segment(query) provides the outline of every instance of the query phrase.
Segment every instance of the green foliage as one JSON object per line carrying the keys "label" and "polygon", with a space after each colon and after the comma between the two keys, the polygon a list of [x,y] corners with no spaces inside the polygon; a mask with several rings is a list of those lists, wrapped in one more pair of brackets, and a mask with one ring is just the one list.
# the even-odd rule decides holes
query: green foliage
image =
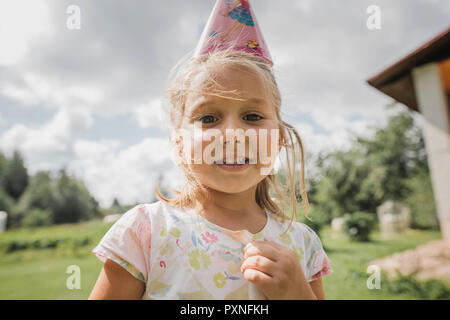
{"label": "green foliage", "polygon": [[68,175],[64,169],[61,169],[55,183],[55,198],[53,206],[54,217],[54,221],[56,224],[63,223],[72,223],[92,219],[100,216],[101,214],[98,207],[98,203],[90,194],[83,182],[75,178]]}
{"label": "green foliage", "polygon": [[53,224],[53,213],[49,210],[44,210],[36,208],[33,208],[28,212],[22,220],[21,222],[21,226],[26,227],[34,227],[49,226]]}
{"label": "green foliage", "polygon": [[320,174],[321,179],[317,186],[317,191],[312,201],[318,203],[324,212],[328,214],[328,219],[340,216],[347,212],[351,212],[368,209],[367,201],[359,195],[361,184],[367,176],[370,170],[367,162],[364,162],[364,155],[358,150],[352,150],[344,152],[339,151],[330,153],[326,156],[320,155],[318,161],[318,165],[321,169]]}
{"label": "green foliage", "polygon": [[17,251],[32,249],[57,249],[62,252],[76,250],[83,247],[97,243],[100,239],[111,226],[112,224],[105,224],[99,220],[92,220],[92,221],[74,224],[56,225],[45,227],[23,227],[6,231],[0,235],[0,254],[8,254]]}
{"label": "green foliage", "polygon": [[55,189],[52,184],[52,180],[49,171],[38,171],[34,176],[30,178],[30,183],[20,200],[26,202],[26,208],[36,208],[46,210],[44,209],[52,210],[55,199]]}
{"label": "green foliage", "polygon": [[91,238],[85,236],[76,238],[72,237],[47,237],[32,239],[12,239],[8,241],[0,241],[0,252],[4,254],[9,253],[20,250],[33,249],[38,249],[61,248],[65,249],[69,248],[72,249],[76,248],[83,247],[93,242]]}
{"label": "green foliage", "polygon": [[409,207],[411,216],[411,227],[419,229],[438,229],[438,221],[431,180],[428,170],[423,168],[419,168],[414,176],[406,181],[408,187],[411,191],[405,200],[406,205]]}
{"label": "green foliage", "polygon": [[[395,200],[404,201],[413,206],[415,225],[432,226],[433,221],[434,204],[428,199],[433,199],[432,190],[429,186],[429,175],[424,141],[420,128],[415,125],[411,110],[404,109],[389,118],[387,127],[376,128],[371,138],[356,136],[351,148],[347,151],[337,151],[319,154],[316,165],[318,172],[314,180],[310,202],[318,205],[328,217],[328,219],[357,211],[376,212],[378,206],[387,200]],[[422,179],[425,184],[419,184]]]}
{"label": "green foliage", "polygon": [[22,157],[19,152],[15,151],[12,159],[7,159],[0,151],[0,210],[8,212],[7,229],[23,226],[44,226],[55,223],[57,224],[83,221],[99,217],[102,215],[97,201],[91,195],[84,183],[78,179],[68,175],[64,169],[60,170],[57,178],[52,178],[49,171],[40,171],[29,178]]}
{"label": "green foliage", "polygon": [[54,212],[55,192],[49,172],[44,171],[40,171],[30,178],[30,183],[14,207],[11,211],[10,216],[9,227],[30,226],[45,226],[54,223]]}
{"label": "green foliage", "polygon": [[4,190],[5,189],[0,188],[0,211],[6,211],[7,213],[11,212],[11,210],[14,205],[14,199],[9,196]]}
{"label": "green foliage", "polygon": [[385,174],[380,179],[383,184],[383,188],[391,200],[401,200],[410,192],[404,182],[410,175],[416,161],[417,151],[421,149],[420,140],[421,133],[420,129],[414,126],[414,122],[411,111],[405,111],[397,114],[389,118],[388,125],[384,128],[376,130],[374,137],[371,139],[358,138],[358,143],[365,152],[365,156],[373,163],[374,167],[384,166]]}
{"label": "green foliage", "polygon": [[[426,300],[446,300],[450,299],[450,288],[443,282],[437,279],[418,280],[414,275],[403,275],[397,270],[395,277],[389,277],[385,271],[381,271],[381,289],[389,294],[406,298]],[[359,270],[351,269],[346,276],[346,279],[358,283],[363,283],[367,280],[368,274]]]}
{"label": "green foliage", "polygon": [[16,200],[20,197],[25,190],[28,184],[28,175],[27,170],[24,165],[24,161],[22,157],[18,151],[15,151],[12,158],[8,163],[6,167],[6,171],[3,178],[3,186],[5,190],[10,196]]}
{"label": "green foliage", "polygon": [[0,152],[0,189],[4,189],[4,182],[8,167],[9,160],[8,162],[8,160],[3,153]]}
{"label": "green foliage", "polygon": [[328,218],[328,217],[319,207],[312,205],[310,205],[308,214],[308,218],[304,215],[300,216],[298,221],[303,223],[307,225],[312,229],[319,235],[321,230],[325,226],[329,223]]}
{"label": "green foliage", "polygon": [[[383,282],[389,292],[393,294],[399,294],[411,296],[418,299],[429,299],[433,300],[440,299],[450,299],[450,289],[444,284],[440,281],[436,279],[431,279],[423,281],[418,281],[414,276],[410,275],[403,275],[397,271],[397,276],[392,280],[388,280]],[[388,279],[386,276],[384,279]]]}
{"label": "green foliage", "polygon": [[376,224],[376,220],[373,214],[368,213],[364,212],[355,212],[345,216],[344,224],[343,229],[346,234],[354,241],[370,241],[370,234],[373,230]]}

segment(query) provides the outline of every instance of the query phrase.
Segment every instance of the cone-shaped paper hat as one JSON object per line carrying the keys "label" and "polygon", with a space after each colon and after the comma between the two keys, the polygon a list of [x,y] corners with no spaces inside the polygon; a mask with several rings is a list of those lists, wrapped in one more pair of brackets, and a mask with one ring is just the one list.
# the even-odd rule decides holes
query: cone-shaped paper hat
{"label": "cone-shaped paper hat", "polygon": [[233,47],[235,50],[248,52],[265,59],[268,63],[273,64],[269,51],[265,43],[261,32],[248,0],[217,0],[214,8],[209,18],[196,49],[194,55],[196,57],[207,53],[216,48],[226,48]]}

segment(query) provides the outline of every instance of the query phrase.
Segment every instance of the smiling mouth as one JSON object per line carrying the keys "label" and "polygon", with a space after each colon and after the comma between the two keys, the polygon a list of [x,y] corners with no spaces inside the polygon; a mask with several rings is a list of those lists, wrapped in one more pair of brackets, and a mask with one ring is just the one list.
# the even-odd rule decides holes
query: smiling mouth
{"label": "smiling mouth", "polygon": [[250,165],[250,159],[248,158],[238,158],[236,159],[225,159],[221,161],[215,161],[214,163],[220,168],[225,171],[230,172],[241,172],[246,170]]}
{"label": "smiling mouth", "polygon": [[236,165],[236,166],[248,164],[250,163],[250,159],[246,157],[240,157],[242,158],[232,159],[234,158],[219,160],[214,161],[214,164],[221,165],[232,165],[230,166]]}

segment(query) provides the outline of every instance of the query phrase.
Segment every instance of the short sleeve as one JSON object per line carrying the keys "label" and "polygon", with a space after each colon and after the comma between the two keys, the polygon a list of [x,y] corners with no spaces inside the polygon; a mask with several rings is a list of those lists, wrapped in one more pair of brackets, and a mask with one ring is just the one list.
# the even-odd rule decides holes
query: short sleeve
{"label": "short sleeve", "polygon": [[151,245],[151,223],[149,215],[146,209],[145,205],[141,204],[134,207],[123,214],[112,226],[103,237],[98,244],[92,251],[103,263],[108,259],[112,260],[124,268],[139,280],[146,282],[148,277]]}
{"label": "short sleeve", "polygon": [[305,225],[308,235],[307,234],[308,241],[305,242],[306,246],[305,251],[307,271],[306,273],[308,282],[316,280],[324,276],[331,274],[333,271],[331,267],[331,262],[324,250],[320,239],[316,233],[309,227]]}

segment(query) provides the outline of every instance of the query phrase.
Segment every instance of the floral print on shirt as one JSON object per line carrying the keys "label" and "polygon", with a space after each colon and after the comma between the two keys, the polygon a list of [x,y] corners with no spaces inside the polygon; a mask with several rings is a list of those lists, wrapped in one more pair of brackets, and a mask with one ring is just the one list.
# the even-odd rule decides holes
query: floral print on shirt
{"label": "floral print on shirt", "polygon": [[126,212],[108,231],[97,246],[91,251],[104,262],[108,258],[122,266],[134,276],[146,284],[146,289],[141,299],[264,299],[263,293],[245,279],[240,271],[240,267],[243,260],[243,249],[247,243],[253,240],[260,241],[273,241],[289,248],[296,254],[306,278],[309,282],[332,273],[331,264],[316,233],[304,224],[294,221],[287,231],[289,221],[272,213],[267,213],[267,223],[260,232],[253,234],[246,230],[232,231],[214,224],[190,210],[183,210],[159,201],[152,204],[140,204]]}

